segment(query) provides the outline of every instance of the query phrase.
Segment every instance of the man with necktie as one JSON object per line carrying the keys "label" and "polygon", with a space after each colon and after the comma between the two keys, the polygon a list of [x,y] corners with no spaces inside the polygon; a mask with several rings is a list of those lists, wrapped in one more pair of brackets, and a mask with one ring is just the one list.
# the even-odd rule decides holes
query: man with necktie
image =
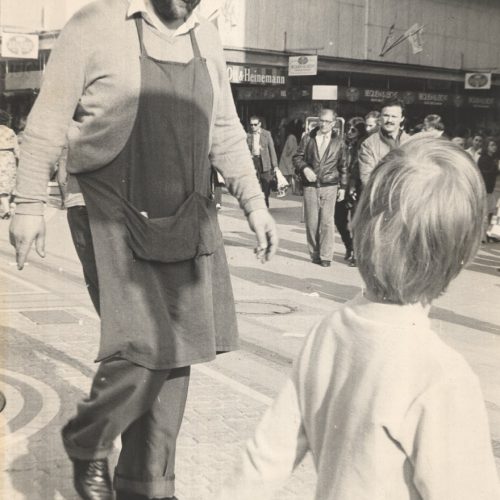
{"label": "man with necktie", "polygon": [[297,173],[302,178],[304,189],[304,204],[306,231],[309,251],[312,262],[323,267],[329,267],[333,258],[334,244],[334,216],[336,199],[343,200],[348,179],[343,141],[333,130],[336,119],[336,113],[331,109],[324,108],[320,113],[319,126],[304,136],[293,159],[294,166]]}

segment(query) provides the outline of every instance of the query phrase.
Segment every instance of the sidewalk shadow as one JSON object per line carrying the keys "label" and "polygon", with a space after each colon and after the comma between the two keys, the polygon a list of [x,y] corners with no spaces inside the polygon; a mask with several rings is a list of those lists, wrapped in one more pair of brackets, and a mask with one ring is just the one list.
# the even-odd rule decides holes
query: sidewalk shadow
{"label": "sidewalk shadow", "polygon": [[471,271],[478,272],[495,276],[500,276],[498,270],[500,267],[500,248],[494,248],[483,246],[472,262],[465,268]]}
{"label": "sidewalk shadow", "polygon": [[[308,248],[307,243],[299,243],[295,241],[281,238],[279,241],[278,250],[276,255],[283,257],[310,263],[310,259],[308,256]],[[231,234],[237,234],[238,238],[232,238],[225,235],[224,240],[225,245],[250,248],[255,245],[255,235],[243,232],[234,233]],[[344,246],[339,236],[336,236],[335,246],[336,250],[334,254],[333,261],[341,264],[346,265],[344,257]],[[289,253],[283,250],[303,253],[304,257]],[[339,252],[338,249],[342,249]]]}
{"label": "sidewalk shadow", "polygon": [[[302,257],[286,251],[287,250],[303,252],[307,255],[307,246],[288,240],[280,239],[276,255],[286,258],[306,262],[311,260],[307,257]],[[242,232],[237,234],[236,238],[224,235],[224,244],[227,246],[243,247],[251,249],[256,246],[255,236]]]}
{"label": "sidewalk shadow", "polygon": [[310,294],[316,292],[319,296],[339,303],[343,303],[355,297],[360,291],[361,287],[341,284],[328,280],[324,280],[316,278],[300,278],[251,267],[246,267],[230,266],[231,274],[237,277],[256,284],[268,286],[272,288],[287,288],[295,290],[305,294]]}
{"label": "sidewalk shadow", "polygon": [[[302,211],[301,207],[273,207],[272,205],[269,211],[277,224],[290,225],[304,225],[301,223],[302,215]],[[236,219],[241,220],[242,213],[238,206],[234,206],[228,203],[228,206],[223,205],[223,210],[226,208],[231,211],[225,211],[220,214],[222,215]]]}
{"label": "sidewalk shadow", "polygon": [[451,310],[439,307],[432,306],[429,316],[431,319],[435,319],[469,328],[474,330],[478,330],[496,335],[500,335],[500,325],[470,317],[458,314]]}
{"label": "sidewalk shadow", "polygon": [[[264,285],[273,288],[287,288],[295,290],[305,294],[310,294],[316,292],[320,297],[328,299],[338,303],[343,303],[355,297],[361,291],[360,287],[336,283],[332,281],[328,281],[315,278],[307,278],[303,279],[250,267],[244,267],[230,266],[231,274],[245,280],[260,285]],[[489,333],[496,335],[500,335],[500,325],[475,318],[458,314],[451,310],[432,306],[430,314],[431,318]]]}
{"label": "sidewalk shadow", "polygon": [[[72,486],[72,466],[64,451],[60,434],[61,428],[75,412],[76,402],[84,398],[86,394],[57,374],[63,365],[69,365],[90,381],[93,371],[68,355],[15,329],[0,326],[1,335],[9,349],[3,367],[11,371],[34,378],[51,387],[60,398],[60,408],[55,417],[43,427],[27,438],[22,445],[26,447],[26,453],[16,458],[3,473],[8,474],[13,487],[12,498],[25,498],[31,500],[50,500],[58,498],[75,499],[79,498]],[[11,383],[23,396],[24,404],[19,414],[8,423],[9,432],[22,432],[24,425],[29,428],[31,420],[36,417],[45,405],[57,404],[50,400],[46,401],[37,389],[19,381],[14,376],[5,378],[7,383]],[[8,448],[4,455],[9,456]]]}

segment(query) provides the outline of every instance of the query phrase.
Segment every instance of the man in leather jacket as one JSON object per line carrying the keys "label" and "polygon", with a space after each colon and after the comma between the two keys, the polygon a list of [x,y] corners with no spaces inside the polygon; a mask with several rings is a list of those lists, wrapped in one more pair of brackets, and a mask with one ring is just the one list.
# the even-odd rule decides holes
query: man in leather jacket
{"label": "man in leather jacket", "polygon": [[343,199],[348,179],[345,158],[344,142],[333,130],[337,114],[331,109],[323,109],[320,113],[320,122],[319,126],[303,137],[293,158],[294,166],[297,174],[301,176],[304,188],[304,205],[307,240],[311,259],[313,263],[319,264],[323,267],[329,267],[333,258],[334,244],[334,217],[336,198]]}

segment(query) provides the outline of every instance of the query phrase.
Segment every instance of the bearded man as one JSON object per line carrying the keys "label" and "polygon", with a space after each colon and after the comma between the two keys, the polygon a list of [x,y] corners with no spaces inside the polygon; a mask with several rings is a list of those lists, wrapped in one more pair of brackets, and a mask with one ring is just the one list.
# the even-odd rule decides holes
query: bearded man
{"label": "bearded man", "polygon": [[174,467],[176,442],[184,412],[191,365],[212,360],[219,353],[237,349],[236,318],[228,268],[214,203],[210,191],[211,164],[223,175],[230,192],[237,197],[257,238],[258,255],[270,259],[277,247],[276,227],[266,207],[232,97],[220,40],[215,27],[192,11],[200,0],[96,0],[79,11],[63,29],[46,68],[41,92],[29,117],[22,146],[16,192],[17,210],[11,224],[11,240],[16,249],[18,268],[22,269],[34,241],[38,255],[44,256],[45,226],[43,212],[50,171],[68,142],[67,169],[80,186],[84,202],[68,208],[68,220],[92,300],[101,317],[101,340],[97,360],[100,364],[89,397],[78,405],[76,416],[67,423],[62,432],[65,448],[74,465],[74,484],[81,498],[92,500],[113,499],[107,459],[118,435],[123,444],[113,480],[118,499],[174,498]]}

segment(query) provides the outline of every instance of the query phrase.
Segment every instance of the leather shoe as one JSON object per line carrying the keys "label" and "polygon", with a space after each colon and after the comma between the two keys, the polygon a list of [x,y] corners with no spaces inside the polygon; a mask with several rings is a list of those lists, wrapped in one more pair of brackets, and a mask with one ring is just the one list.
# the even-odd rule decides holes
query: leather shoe
{"label": "leather shoe", "polygon": [[351,249],[346,249],[346,252],[344,256],[344,260],[348,261],[349,260],[353,257],[353,250]]}
{"label": "leather shoe", "polygon": [[74,487],[82,499],[87,500],[113,500],[113,491],[109,472],[107,459],[85,460],[73,459],[74,477]]}
{"label": "leather shoe", "polygon": [[321,260],[320,262],[320,266],[323,267],[330,267],[331,265],[331,261],[325,260]]}

